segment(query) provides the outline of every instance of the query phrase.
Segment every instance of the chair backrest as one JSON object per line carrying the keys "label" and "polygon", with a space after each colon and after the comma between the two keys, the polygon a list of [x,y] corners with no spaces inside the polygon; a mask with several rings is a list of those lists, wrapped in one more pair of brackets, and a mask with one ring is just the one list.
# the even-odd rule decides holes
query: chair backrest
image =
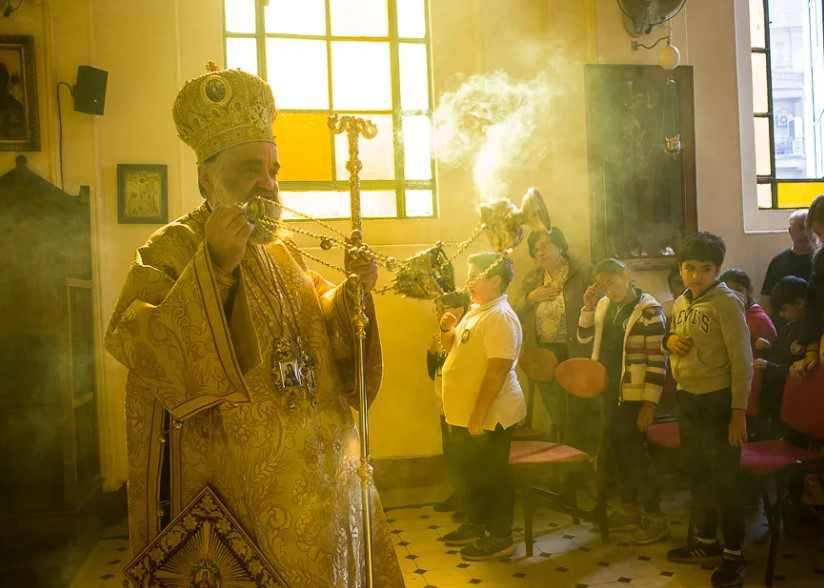
{"label": "chair backrest", "polygon": [[523,352],[518,360],[518,364],[531,382],[549,382],[554,379],[558,361],[556,356],[552,351],[542,348],[532,348]]}
{"label": "chair backrest", "polygon": [[555,378],[559,385],[572,394],[584,398],[591,398],[601,394],[606,383],[606,368],[595,360],[584,358],[571,358],[559,364],[555,371]]}
{"label": "chair backrest", "polygon": [[557,357],[552,351],[542,348],[532,348],[523,352],[518,361],[518,365],[527,377],[528,383],[526,394],[527,415],[525,421],[526,427],[531,427],[533,415],[534,402],[539,382],[553,382],[558,362]]}
{"label": "chair backrest", "polygon": [[746,416],[751,417],[758,416],[760,404],[760,396],[762,385],[763,370],[755,369],[753,372],[753,378],[746,412]]}
{"label": "chair backrest", "polygon": [[819,365],[804,381],[788,376],[786,380],[781,408],[781,420],[786,424],[802,434],[817,440],[824,440],[824,366]]}

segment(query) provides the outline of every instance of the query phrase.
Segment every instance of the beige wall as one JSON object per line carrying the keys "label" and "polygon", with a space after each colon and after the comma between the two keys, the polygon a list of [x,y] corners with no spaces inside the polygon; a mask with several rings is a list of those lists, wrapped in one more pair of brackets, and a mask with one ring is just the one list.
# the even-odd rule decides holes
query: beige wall
{"label": "beige wall", "polygon": [[[74,83],[76,65],[87,64],[110,71],[105,116],[96,118],[71,112],[69,97],[64,96],[65,174],[67,191],[76,192],[80,184],[91,185],[97,238],[95,243],[101,335],[134,251],[157,226],[117,224],[115,166],[119,163],[161,163],[169,166],[169,214],[175,218],[198,203],[194,155],[177,140],[169,111],[177,90],[185,80],[202,72],[206,60],[222,61],[221,10],[218,0],[146,0],[141,3],[100,0],[55,0],[34,5],[28,2],[8,19],[0,19],[0,33],[23,32],[36,36],[44,151],[29,156],[33,169],[56,181],[54,86],[59,79]],[[521,162],[510,178],[511,196],[516,199],[531,185],[538,187],[547,199],[554,222],[566,230],[575,254],[589,256],[589,218],[583,63],[655,63],[657,51],[632,53],[614,0],[449,0],[431,0],[434,97],[456,87],[455,74],[487,73],[499,69],[527,78],[549,69],[557,86],[552,115],[539,130],[547,142],[547,156],[541,161]],[[699,226],[723,234],[728,242],[730,264],[741,266],[760,282],[766,258],[785,244],[781,235],[745,235],[742,217],[743,180],[739,120],[739,106],[734,9],[742,10],[742,1],[693,0],[673,24],[673,35],[685,62],[695,66],[696,125]],[[441,452],[436,407],[422,357],[436,324],[429,304],[390,296],[379,298],[378,309],[386,352],[386,383],[371,413],[372,454],[375,458],[430,455]],[[475,226],[476,197],[468,170],[441,168],[437,170],[441,216],[438,220],[366,221],[365,237],[386,253],[404,258],[438,239],[451,243],[466,238]],[[101,438],[104,450],[103,467],[109,489],[125,477],[122,407],[125,371],[106,355],[100,365]],[[656,293],[663,291],[663,277],[656,272],[638,276],[641,284]],[[15,153],[0,153],[0,171],[11,167]],[[530,266],[522,247],[515,256],[519,272]],[[465,273],[463,258],[455,264],[460,279]],[[288,165],[288,152],[280,155]]]}

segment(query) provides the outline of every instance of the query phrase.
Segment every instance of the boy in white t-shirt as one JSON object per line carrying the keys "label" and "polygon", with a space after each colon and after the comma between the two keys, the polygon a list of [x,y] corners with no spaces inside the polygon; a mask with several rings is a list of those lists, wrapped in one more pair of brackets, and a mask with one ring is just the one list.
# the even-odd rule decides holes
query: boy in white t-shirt
{"label": "boy in white t-shirt", "polygon": [[513,427],[526,416],[524,397],[514,371],[522,342],[521,325],[505,294],[514,274],[511,260],[496,253],[479,253],[469,257],[469,273],[466,284],[473,305],[460,322],[452,313],[444,313],[440,323],[442,343],[448,354],[442,370],[442,384],[445,419],[452,427],[452,447],[465,489],[462,501],[468,521],[443,537],[447,545],[464,546],[461,557],[472,562],[509,556],[515,551],[511,531],[514,515],[514,487],[509,464],[509,455]]}

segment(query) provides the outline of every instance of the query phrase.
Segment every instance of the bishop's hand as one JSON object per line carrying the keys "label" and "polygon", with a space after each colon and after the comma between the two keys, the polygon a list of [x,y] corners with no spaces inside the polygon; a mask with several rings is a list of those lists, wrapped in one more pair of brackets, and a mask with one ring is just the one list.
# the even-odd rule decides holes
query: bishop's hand
{"label": "bishop's hand", "polygon": [[365,294],[369,293],[376,285],[378,276],[378,267],[376,261],[365,260],[358,256],[353,256],[346,254],[344,262],[345,268],[348,274],[355,274],[360,278]]}
{"label": "bishop's hand", "polygon": [[232,274],[240,263],[245,253],[248,240],[254,228],[248,221],[240,207],[217,205],[212,211],[205,225],[205,236],[212,263],[228,274]]}

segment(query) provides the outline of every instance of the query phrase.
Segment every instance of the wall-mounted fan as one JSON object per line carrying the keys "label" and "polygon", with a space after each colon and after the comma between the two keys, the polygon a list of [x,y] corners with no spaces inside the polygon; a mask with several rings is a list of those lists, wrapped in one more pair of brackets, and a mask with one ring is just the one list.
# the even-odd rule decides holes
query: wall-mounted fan
{"label": "wall-mounted fan", "polygon": [[630,36],[635,37],[649,33],[654,26],[669,21],[682,9],[687,0],[617,0],[620,8],[624,14],[623,23],[626,30]]}

